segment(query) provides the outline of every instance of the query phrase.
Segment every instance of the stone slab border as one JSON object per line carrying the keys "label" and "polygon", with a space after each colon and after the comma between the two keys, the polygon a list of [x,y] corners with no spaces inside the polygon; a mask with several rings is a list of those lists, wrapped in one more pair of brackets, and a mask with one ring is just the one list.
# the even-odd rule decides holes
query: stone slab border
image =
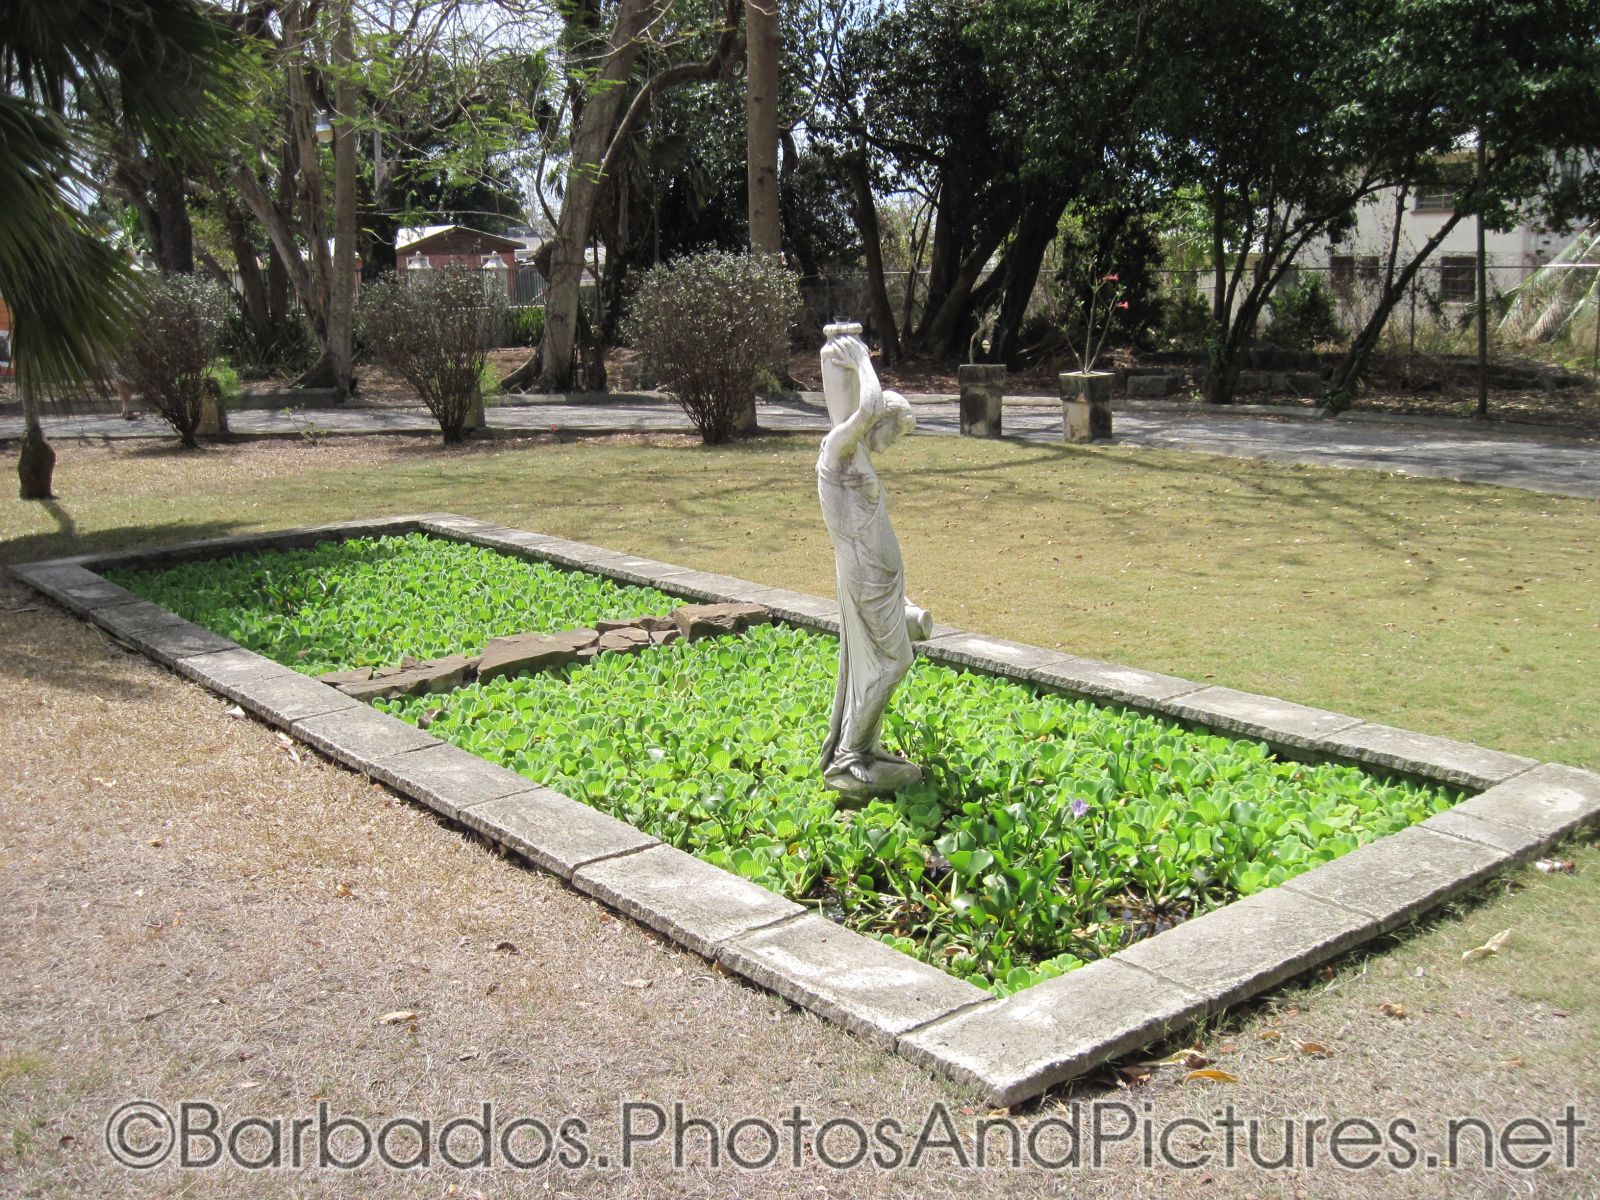
{"label": "stone slab border", "polygon": [[1533,858],[1579,827],[1600,821],[1600,775],[1258,696],[941,626],[915,649],[932,661],[1007,677],[1229,735],[1261,740],[1285,757],[1350,763],[1477,793],[1460,805],[1264,891],[1214,910],[1073,972],[1001,999],[667,845],[621,821],[451,745],[137,597],[101,576],[110,568],[145,568],[237,553],[311,546],[324,540],[421,532],[658,589],[693,601],[760,603],[782,620],[812,630],[838,632],[835,602],[453,514],[432,513],[363,520],[14,566],[11,574],[101,629],[344,764],[459,822],[688,948],[879,1045],[974,1088],[995,1106],[1018,1102],[1252,996],[1407,921],[1511,864]]}

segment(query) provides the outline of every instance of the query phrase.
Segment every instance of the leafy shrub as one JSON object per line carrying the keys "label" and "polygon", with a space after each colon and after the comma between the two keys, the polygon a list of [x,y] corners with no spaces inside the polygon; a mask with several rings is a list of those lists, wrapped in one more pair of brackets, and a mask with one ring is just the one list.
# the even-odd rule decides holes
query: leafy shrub
{"label": "leafy shrub", "polygon": [[362,334],[373,356],[405,379],[415,389],[440,426],[445,443],[459,442],[474,415],[481,412],[480,378],[488,355],[505,326],[505,302],[487,293],[480,273],[453,266],[429,271],[410,271],[377,281],[366,288],[360,310]]}
{"label": "leafy shrub", "polygon": [[127,344],[117,362],[120,373],[149,406],[174,428],[185,447],[193,447],[208,396],[220,403],[220,388],[209,372],[232,304],[225,290],[215,282],[192,275],[172,274],[147,280]]}
{"label": "leafy shrub", "polygon": [[236,305],[229,315],[220,340],[219,353],[245,378],[262,378],[273,375],[296,374],[311,365],[316,355],[315,339],[304,316],[296,311],[291,313],[270,336],[263,337]]}
{"label": "leafy shrub", "polygon": [[1267,301],[1271,320],[1266,336],[1272,343],[1287,349],[1309,350],[1322,343],[1342,341],[1344,333],[1337,319],[1335,297],[1318,275],[1304,273],[1292,283],[1279,287]]}
{"label": "leafy shrub", "polygon": [[542,339],[545,322],[545,308],[541,305],[529,305],[510,308],[507,325],[506,346],[536,348]]}
{"label": "leafy shrub", "polygon": [[311,549],[265,552],[182,564],[168,569],[111,573],[119,585],[284,664],[312,674],[361,666],[397,665],[407,655],[423,659],[459,652],[478,653],[488,638],[516,633],[586,627],[603,618],[623,619],[647,613],[663,614],[682,602],[656,590],[615,583],[598,576],[530,562],[479,547],[417,535],[323,543]]}
{"label": "leafy shrub", "polygon": [[783,363],[789,329],[801,306],[797,283],[777,258],[715,251],[688,256],[647,272],[632,306],[626,331],[665,389],[673,395],[708,445],[726,442],[738,429],[742,413],[753,401],[760,370]]}

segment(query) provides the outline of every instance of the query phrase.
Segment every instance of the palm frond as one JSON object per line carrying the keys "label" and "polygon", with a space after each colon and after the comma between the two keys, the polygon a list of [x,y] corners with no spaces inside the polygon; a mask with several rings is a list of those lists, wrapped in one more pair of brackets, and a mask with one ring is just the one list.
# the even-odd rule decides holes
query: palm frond
{"label": "palm frond", "polygon": [[1579,315],[1594,308],[1600,296],[1600,270],[1584,265],[1600,260],[1600,225],[1592,225],[1579,232],[1555,257],[1510,292],[1511,303],[1499,323],[1499,333],[1509,341],[1539,342],[1552,340],[1571,328]]}

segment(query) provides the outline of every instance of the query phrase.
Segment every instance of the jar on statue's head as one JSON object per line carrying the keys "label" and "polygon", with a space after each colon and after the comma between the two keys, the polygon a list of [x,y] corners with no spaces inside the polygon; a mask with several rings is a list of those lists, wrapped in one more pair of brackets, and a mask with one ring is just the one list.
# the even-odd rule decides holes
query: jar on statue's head
{"label": "jar on statue's head", "polygon": [[838,348],[839,343],[847,339],[859,341],[863,326],[853,322],[841,322],[825,325],[823,331],[826,341],[820,355],[824,396],[831,424],[837,426],[854,414],[860,404],[860,380],[858,372]]}

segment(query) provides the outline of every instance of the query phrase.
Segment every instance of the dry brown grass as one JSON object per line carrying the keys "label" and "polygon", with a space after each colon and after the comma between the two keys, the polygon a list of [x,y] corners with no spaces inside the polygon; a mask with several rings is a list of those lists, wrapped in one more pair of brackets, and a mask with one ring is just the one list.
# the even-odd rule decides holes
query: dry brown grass
{"label": "dry brown grass", "polygon": [[[324,1095],[335,1112],[380,1119],[407,1113],[442,1121],[492,1099],[503,1112],[586,1118],[595,1147],[611,1143],[622,1099],[683,1100],[692,1116],[781,1118],[797,1103],[814,1119],[894,1117],[914,1127],[943,1099],[966,1134],[982,1113],[963,1092],[724,975],[542,875],[496,857],[428,814],[304,751],[296,763],[263,727],[226,718],[222,703],[9,584],[0,585],[0,674],[8,704],[7,772],[0,779],[0,927],[10,966],[0,976],[0,1191],[30,1196],[981,1195],[1393,1197],[1600,1194],[1593,1127],[1583,1134],[1579,1172],[1525,1176],[1473,1168],[1406,1174],[1139,1168],[1136,1146],[1117,1146],[1100,1172],[955,1171],[940,1153],[917,1171],[833,1173],[809,1158],[799,1170],[675,1169],[659,1146],[633,1172],[270,1174],[121,1170],[100,1143],[106,1116],[129,1099],[212,1099],[226,1116],[306,1116]],[[1423,1150],[1437,1150],[1448,1117],[1557,1116],[1566,1103],[1600,1123],[1596,1057],[1600,850],[1582,844],[1573,878],[1526,874],[1396,946],[1380,946],[1205,1032],[1203,1046],[1239,1083],[1183,1085],[1169,1068],[1127,1091],[1107,1072],[1021,1115],[1032,1124],[1064,1113],[1063,1101],[1125,1098],[1162,1123],[1232,1105],[1242,1118],[1410,1116]],[[192,456],[70,449],[61,485],[86,544],[116,545],[386,511],[448,507],[794,586],[825,590],[811,534],[771,526],[769,511],[800,502],[788,476],[810,449],[777,441],[714,456],[635,443],[443,452],[396,443],[230,450]],[[1083,489],[1140,473],[1117,458],[1063,454],[1046,478],[1019,477],[1033,450],[955,447],[950,460],[922,461],[931,489],[897,508],[940,549],[981,570],[1018,563],[1018,578],[991,573],[976,592],[957,588],[954,564],[932,592],[1005,612],[986,627],[1022,636],[1073,611],[1072,591],[1045,593],[1014,554],[991,560],[971,510],[941,503],[940,481],[1037,490],[1038,523],[1064,523],[1077,494],[1046,506],[1045,488]],[[11,560],[64,549],[45,512],[0,509]],[[1467,507],[1498,493],[1445,488],[1441,505],[1453,520],[1507,539],[1530,514]],[[1430,484],[1391,480],[1380,510],[1426,517]],[[1470,577],[1439,560],[1437,587],[1459,604],[1474,604]],[[1298,487],[1296,471],[1277,469],[1224,482],[1227,488]],[[1578,508],[1544,498],[1554,544],[1578,527]],[[1459,955],[1504,927],[1513,932],[1500,956],[1467,966]],[[1326,690],[1334,667],[1284,663]],[[1188,487],[1205,486],[1200,469],[1162,458]],[[1082,510],[1076,537],[1088,541],[1108,518]],[[416,1026],[379,1024],[393,1010],[416,1010]],[[1304,1040],[1328,1047],[1328,1058],[1296,1052]]]}

